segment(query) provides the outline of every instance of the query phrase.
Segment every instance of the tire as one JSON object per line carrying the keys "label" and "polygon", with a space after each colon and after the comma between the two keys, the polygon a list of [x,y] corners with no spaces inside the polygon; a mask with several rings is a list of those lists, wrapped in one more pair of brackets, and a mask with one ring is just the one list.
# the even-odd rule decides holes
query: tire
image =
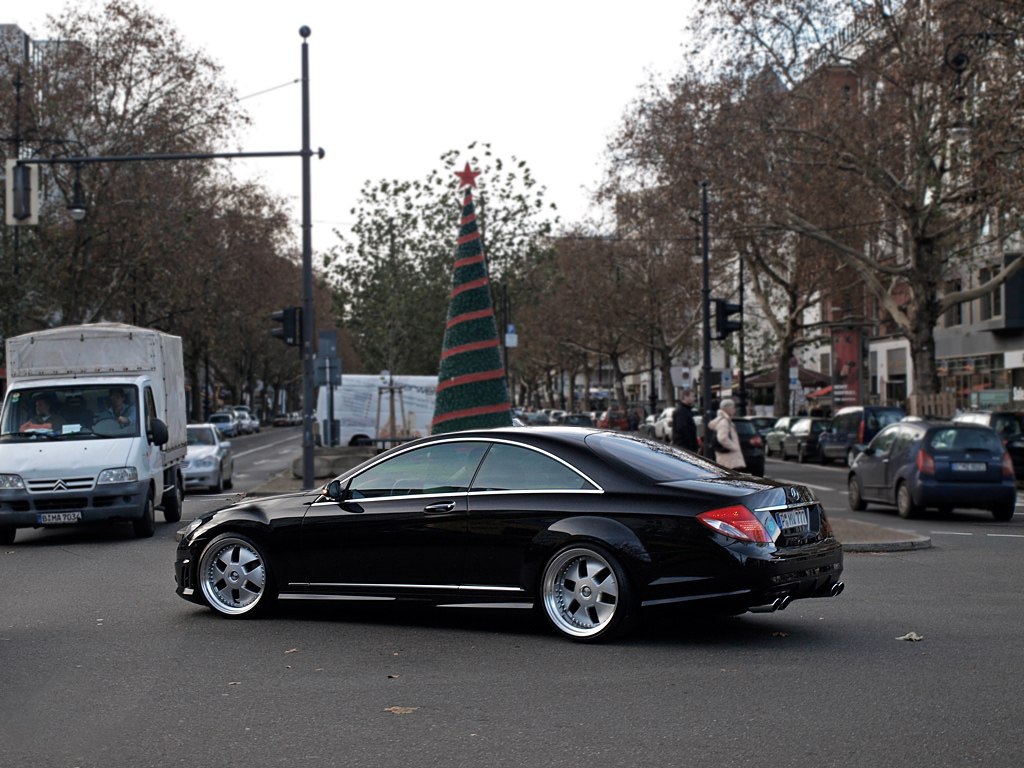
{"label": "tire", "polygon": [[219,468],[218,473],[217,480],[212,489],[214,492],[219,494],[224,492],[225,488],[224,477],[224,469],[222,465]]}
{"label": "tire", "polygon": [[136,538],[148,538],[153,536],[155,532],[155,511],[152,491],[150,490],[146,496],[141,517],[132,521],[134,534]]}
{"label": "tire", "polygon": [[867,504],[863,497],[859,482],[856,476],[850,476],[848,483],[848,503],[851,510],[858,511],[862,511],[867,508]]}
{"label": "tire", "polygon": [[1011,503],[1006,505],[995,508],[991,510],[994,520],[998,522],[1007,522],[1013,519],[1015,509],[1015,505]]}
{"label": "tire", "polygon": [[4,546],[13,544],[16,534],[17,529],[13,526],[2,526],[0,529],[0,545]]}
{"label": "tire", "polygon": [[175,486],[173,498],[167,497],[166,492],[163,507],[163,516],[165,521],[169,523],[174,523],[180,521],[181,517],[184,494],[184,485],[183,480],[179,471],[175,470]]}
{"label": "tire", "polygon": [[846,464],[848,468],[852,468],[857,456],[857,452],[852,447],[848,449],[846,456]]}
{"label": "tire", "polygon": [[233,489],[233,462],[232,462],[229,473],[227,477],[224,481],[224,488],[228,490]]}
{"label": "tire", "polygon": [[901,482],[897,488],[896,497],[898,515],[904,519],[910,519],[916,516],[920,512],[920,508],[914,503],[909,486],[905,482]]}
{"label": "tire", "polygon": [[807,459],[805,447],[802,445],[798,445],[796,458],[798,463],[802,464],[806,463]]}
{"label": "tire", "polygon": [[635,611],[631,587],[624,571],[616,560],[602,548],[589,544],[574,544],[560,550],[547,563],[543,570],[540,583],[540,605],[550,625],[559,633],[573,640],[587,642],[606,640],[624,632],[633,624]]}
{"label": "tire", "polygon": [[205,546],[198,561],[197,576],[203,598],[214,611],[224,616],[235,618],[246,616],[254,616],[267,610],[277,597],[273,587],[271,570],[260,546],[245,536],[229,533],[215,538]]}

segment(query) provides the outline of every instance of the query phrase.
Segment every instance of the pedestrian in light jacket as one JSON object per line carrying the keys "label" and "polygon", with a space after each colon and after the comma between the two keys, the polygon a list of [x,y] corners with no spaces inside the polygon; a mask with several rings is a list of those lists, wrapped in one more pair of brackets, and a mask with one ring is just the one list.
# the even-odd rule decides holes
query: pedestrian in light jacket
{"label": "pedestrian in light jacket", "polygon": [[723,399],[720,404],[717,416],[709,422],[708,426],[714,432],[715,442],[715,461],[725,467],[739,471],[743,471],[746,467],[738,435],[732,419],[735,414],[735,403],[730,399]]}

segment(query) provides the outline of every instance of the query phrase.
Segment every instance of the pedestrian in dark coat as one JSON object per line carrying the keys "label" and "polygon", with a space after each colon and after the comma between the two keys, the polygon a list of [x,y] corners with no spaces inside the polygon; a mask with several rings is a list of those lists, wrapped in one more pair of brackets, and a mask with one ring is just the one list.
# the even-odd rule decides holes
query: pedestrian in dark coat
{"label": "pedestrian in dark coat", "polygon": [[694,452],[698,452],[698,441],[697,430],[692,410],[696,397],[693,389],[685,389],[673,412],[672,427],[672,445]]}

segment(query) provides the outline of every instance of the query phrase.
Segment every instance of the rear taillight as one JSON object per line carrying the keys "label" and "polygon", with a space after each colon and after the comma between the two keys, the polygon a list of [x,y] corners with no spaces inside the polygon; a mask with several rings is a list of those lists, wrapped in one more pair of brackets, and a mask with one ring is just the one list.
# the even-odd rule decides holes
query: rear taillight
{"label": "rear taillight", "polygon": [[750,446],[756,448],[762,448],[763,442],[760,436],[754,436],[750,438],[749,443]]}
{"label": "rear taillight", "polygon": [[858,435],[857,442],[862,445],[865,443],[864,436],[865,424],[864,420],[861,420],[858,427]]}
{"label": "rear taillight", "polygon": [[934,458],[922,448],[918,450],[916,461],[917,468],[920,474],[927,475],[935,475],[935,467]]}
{"label": "rear taillight", "polygon": [[702,523],[718,533],[742,541],[757,543],[770,543],[771,540],[765,528],[754,514],[746,507],[742,505],[735,505],[705,512],[698,515],[697,519]]}
{"label": "rear taillight", "polygon": [[1004,450],[1001,463],[1002,475],[1004,477],[1014,478],[1014,468],[1010,454]]}

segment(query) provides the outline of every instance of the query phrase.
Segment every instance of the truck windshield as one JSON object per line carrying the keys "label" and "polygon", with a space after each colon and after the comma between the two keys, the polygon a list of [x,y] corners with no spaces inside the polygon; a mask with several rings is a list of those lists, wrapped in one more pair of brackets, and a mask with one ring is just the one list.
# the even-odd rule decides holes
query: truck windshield
{"label": "truck windshield", "polygon": [[90,386],[25,388],[9,391],[4,407],[0,437],[7,439],[69,438],[86,439],[99,439],[135,436],[139,434],[138,395],[136,388],[129,385],[94,385]]}

